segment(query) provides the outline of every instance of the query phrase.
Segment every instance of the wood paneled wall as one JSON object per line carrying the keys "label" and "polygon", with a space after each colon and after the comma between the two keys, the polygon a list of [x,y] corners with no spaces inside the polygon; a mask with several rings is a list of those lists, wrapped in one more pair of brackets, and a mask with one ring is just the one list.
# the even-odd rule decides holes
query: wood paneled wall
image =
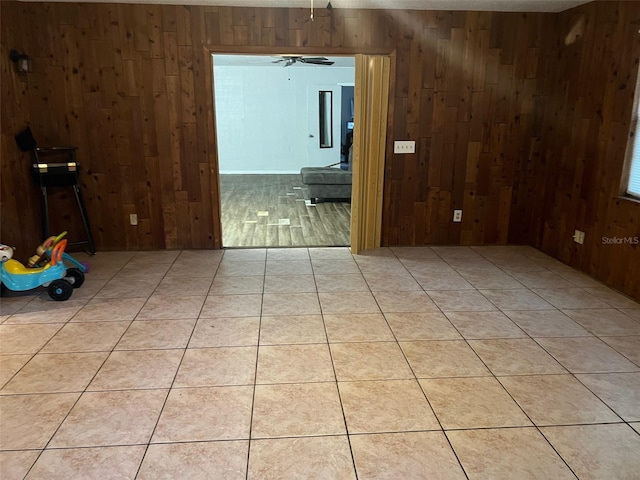
{"label": "wood paneled wall", "polygon": [[[603,237],[620,239],[640,237],[640,202],[619,198],[640,55],[640,2],[623,1],[611,2],[604,1],[589,4],[558,14],[558,31],[550,48],[555,52],[543,86],[545,94],[544,102],[537,106],[537,115],[544,117],[544,131],[533,152],[535,160],[528,170],[520,169],[517,184],[526,212],[511,219],[512,241],[530,244],[559,259],[588,273],[640,300],[640,245],[604,243]],[[586,232],[584,245],[576,244],[572,238],[575,229]],[[575,32],[582,31],[581,35],[575,39]]]}
{"label": "wood paneled wall", "polygon": [[[264,53],[300,52],[332,55],[377,50],[394,54],[388,124],[382,235],[382,245],[529,243],[640,298],[638,248],[602,246],[601,235],[638,235],[638,205],[617,197],[638,55],[638,2],[599,2],[559,14],[358,10],[317,10],[315,22],[309,22],[307,9],[288,9],[64,3],[1,2],[2,146],[2,241],[30,250],[40,241],[38,198],[25,155],[17,150],[12,136],[29,123],[40,144],[76,144],[82,168],[82,182],[98,250],[219,247],[220,243],[217,197],[217,165],[208,52],[259,49]],[[69,229],[82,236],[68,193],[57,193],[53,210],[54,230]],[[33,58],[33,73],[17,75],[7,57],[11,47],[27,53]],[[579,14],[586,19],[584,35],[568,46],[563,39]],[[392,140],[416,139],[416,154],[393,155]],[[574,227],[587,231],[587,244],[578,248],[570,239]],[[463,223],[451,223],[453,208],[464,209]],[[138,213],[139,226],[129,226],[129,213]]]}
{"label": "wood paneled wall", "polygon": [[[382,244],[487,244],[507,242],[513,184],[519,156],[540,136],[533,111],[536,93],[540,90],[539,71],[547,55],[540,46],[553,27],[554,15],[463,12],[420,12],[369,10],[318,10],[314,22],[308,22],[308,10],[224,7],[2,2],[3,104],[12,104],[2,125],[3,161],[12,165],[10,177],[3,180],[3,240],[29,248],[40,235],[32,206],[28,221],[21,222],[18,206],[4,199],[34,189],[28,174],[26,157],[15,148],[12,135],[29,122],[39,142],[77,145],[83,185],[98,250],[218,247],[216,155],[206,52],[259,47],[266,52],[297,51],[329,54],[376,50],[396,53],[387,138],[388,142]],[[5,53],[14,47],[33,57],[33,73],[22,77],[14,73]],[[416,139],[416,155],[392,155],[392,139]],[[58,229],[77,227],[71,204],[56,209]],[[451,223],[452,208],[465,208],[463,224]],[[129,226],[129,213],[138,213],[139,226]]]}

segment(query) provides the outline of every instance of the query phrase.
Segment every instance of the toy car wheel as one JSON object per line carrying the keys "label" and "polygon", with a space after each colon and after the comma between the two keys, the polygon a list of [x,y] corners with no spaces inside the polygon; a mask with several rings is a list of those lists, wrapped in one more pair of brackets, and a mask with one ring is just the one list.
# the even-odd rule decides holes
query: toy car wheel
{"label": "toy car wheel", "polygon": [[48,293],[51,298],[56,301],[65,301],[70,297],[73,292],[73,286],[68,282],[64,280],[60,279],[51,282],[48,288]]}
{"label": "toy car wheel", "polygon": [[72,285],[73,289],[78,288],[83,284],[85,278],[83,272],[76,268],[69,268],[66,272],[65,280]]}

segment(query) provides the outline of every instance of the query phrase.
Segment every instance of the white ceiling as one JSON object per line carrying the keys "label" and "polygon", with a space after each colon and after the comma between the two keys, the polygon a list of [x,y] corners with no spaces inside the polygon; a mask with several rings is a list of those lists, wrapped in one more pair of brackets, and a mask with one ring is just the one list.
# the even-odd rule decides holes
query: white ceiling
{"label": "white ceiling", "polygon": [[277,63],[273,63],[280,59],[276,56],[264,55],[249,55],[227,54],[214,54],[214,66],[246,66],[253,67],[257,66],[264,67],[287,68],[355,68],[355,60],[354,56],[324,57],[334,62],[334,65],[326,66],[297,62],[289,67],[285,67],[283,62]]}
{"label": "white ceiling", "polygon": [[[331,0],[333,8],[391,9],[434,10],[500,11],[549,12],[559,12],[586,3],[592,0]],[[235,6],[252,7],[274,7],[309,8],[313,1],[316,8],[325,8],[328,0],[182,0],[83,0],[94,3],[140,3],[202,5]],[[58,1],[77,2],[77,0],[55,0]],[[40,0],[21,0],[25,1],[42,1]]]}

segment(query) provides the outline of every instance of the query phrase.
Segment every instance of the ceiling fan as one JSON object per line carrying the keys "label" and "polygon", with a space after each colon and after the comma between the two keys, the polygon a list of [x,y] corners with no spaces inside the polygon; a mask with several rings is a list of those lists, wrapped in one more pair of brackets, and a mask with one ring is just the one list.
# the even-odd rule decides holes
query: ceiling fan
{"label": "ceiling fan", "polygon": [[318,65],[332,65],[335,63],[324,57],[307,57],[295,55],[281,55],[279,59],[272,62],[273,63],[279,63],[284,62],[284,67],[290,66],[298,62],[302,63]]}

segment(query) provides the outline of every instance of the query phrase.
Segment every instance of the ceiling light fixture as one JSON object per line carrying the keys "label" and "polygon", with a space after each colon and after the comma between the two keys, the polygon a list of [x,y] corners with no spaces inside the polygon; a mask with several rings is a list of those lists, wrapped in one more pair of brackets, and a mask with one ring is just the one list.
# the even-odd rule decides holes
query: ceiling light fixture
{"label": "ceiling light fixture", "polygon": [[314,0],[311,0],[310,20],[313,21],[314,21]]}
{"label": "ceiling light fixture", "polygon": [[326,8],[328,9],[326,10],[332,10],[333,8],[332,3],[331,5],[331,1],[329,1]]}

